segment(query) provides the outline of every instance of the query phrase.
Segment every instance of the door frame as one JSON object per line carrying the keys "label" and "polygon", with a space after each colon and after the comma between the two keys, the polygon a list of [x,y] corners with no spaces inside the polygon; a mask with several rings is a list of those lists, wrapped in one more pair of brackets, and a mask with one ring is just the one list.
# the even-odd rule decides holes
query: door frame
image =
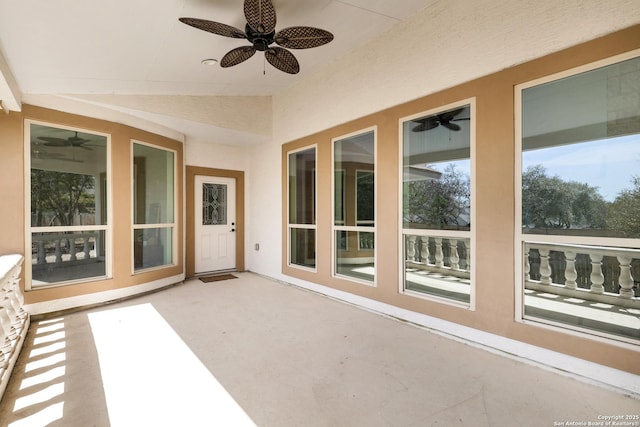
{"label": "door frame", "polygon": [[244,258],[244,240],[245,226],[244,203],[244,171],[222,169],[191,166],[186,166],[185,169],[186,196],[185,200],[186,216],[186,245],[185,249],[186,257],[185,264],[186,270],[185,274],[187,278],[195,276],[195,193],[194,187],[195,183],[195,176],[199,175],[211,177],[235,178],[236,182],[236,195],[235,199],[236,209],[236,264],[235,269],[238,271],[245,271]]}

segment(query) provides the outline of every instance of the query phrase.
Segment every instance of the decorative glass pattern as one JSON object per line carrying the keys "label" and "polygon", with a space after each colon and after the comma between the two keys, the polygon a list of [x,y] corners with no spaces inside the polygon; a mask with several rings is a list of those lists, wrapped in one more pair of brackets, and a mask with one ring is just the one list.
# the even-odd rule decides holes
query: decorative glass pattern
{"label": "decorative glass pattern", "polygon": [[202,219],[203,225],[222,225],[227,224],[227,185],[221,184],[204,183],[202,188],[203,200],[203,212]]}

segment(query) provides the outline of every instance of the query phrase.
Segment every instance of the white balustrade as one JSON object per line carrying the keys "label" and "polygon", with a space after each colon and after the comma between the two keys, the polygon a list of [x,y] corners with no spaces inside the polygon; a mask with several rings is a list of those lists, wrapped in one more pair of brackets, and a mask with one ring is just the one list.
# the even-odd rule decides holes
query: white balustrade
{"label": "white balustrade", "polygon": [[[640,260],[640,250],[617,248],[610,248],[581,245],[567,245],[534,243],[526,242],[524,248],[524,260],[523,270],[526,288],[565,296],[578,298],[633,308],[640,308],[640,298],[635,296],[634,289],[634,279],[632,273],[632,264],[634,260]],[[583,272],[581,278],[576,265],[578,255],[587,256],[591,271]],[[619,268],[620,273],[617,279],[608,272],[609,277],[605,277],[603,266],[605,256],[608,260],[608,264],[617,263],[614,269]],[[552,252],[561,253],[564,266],[561,271],[555,271],[550,260]],[[534,252],[539,256],[539,277],[536,281],[531,278],[531,260],[535,259]],[[610,288],[615,278],[618,292],[605,291],[605,280]],[[565,278],[563,283],[557,283],[552,280],[561,276]],[[578,283],[588,282],[588,288],[579,288]]]}
{"label": "white balustrade", "polygon": [[[92,255],[96,256],[96,240],[99,236],[95,233],[85,233],[57,234],[47,233],[43,235],[32,235],[32,242],[35,252],[32,256],[32,262],[36,265],[42,265],[55,263],[70,262],[81,260],[89,260]],[[53,245],[53,254],[47,254],[47,246]],[[79,253],[76,244],[80,241],[81,250]]]}
{"label": "white balustrade", "polygon": [[[470,279],[471,258],[470,249],[470,239],[423,236],[411,235],[405,235],[406,255],[406,262],[408,266],[429,272],[437,273],[465,279]],[[460,247],[464,247],[464,258],[460,256]],[[460,262],[464,263],[463,267]]]}
{"label": "white balustrade", "polygon": [[11,371],[16,361],[29,325],[29,317],[23,308],[24,300],[19,286],[20,276],[24,256],[15,254],[0,256],[0,399],[8,382]]}

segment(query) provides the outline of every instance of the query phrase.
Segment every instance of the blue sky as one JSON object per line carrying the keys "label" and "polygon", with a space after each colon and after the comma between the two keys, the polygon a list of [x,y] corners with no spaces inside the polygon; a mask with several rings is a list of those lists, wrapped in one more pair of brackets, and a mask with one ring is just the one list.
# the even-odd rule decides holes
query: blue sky
{"label": "blue sky", "polygon": [[583,182],[598,188],[602,196],[608,201],[613,201],[622,190],[632,188],[632,176],[640,176],[640,134],[599,140],[584,143],[559,146],[523,152],[522,166],[523,172],[530,166],[540,164],[544,166],[549,176],[558,175],[562,180]]}

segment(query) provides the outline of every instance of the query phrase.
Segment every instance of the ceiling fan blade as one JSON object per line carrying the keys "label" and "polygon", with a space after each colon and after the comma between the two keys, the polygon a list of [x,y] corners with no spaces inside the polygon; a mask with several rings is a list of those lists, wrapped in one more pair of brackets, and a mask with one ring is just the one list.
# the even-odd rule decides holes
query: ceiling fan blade
{"label": "ceiling fan blade", "polygon": [[221,67],[225,68],[237,65],[249,59],[256,53],[256,49],[252,46],[241,46],[243,47],[236,48],[230,51],[221,59],[220,64]]}
{"label": "ceiling fan blade", "polygon": [[298,61],[293,54],[285,49],[278,47],[272,47],[265,51],[265,56],[267,60],[271,65],[280,70],[286,73],[293,74],[297,74],[300,70]]}
{"label": "ceiling fan blade", "polygon": [[70,142],[66,139],[59,138],[53,137],[41,136],[43,137],[38,137],[39,140],[45,141],[44,145],[49,146],[62,147],[71,145],[70,144]]}
{"label": "ceiling fan blade", "polygon": [[418,125],[413,128],[412,129],[413,132],[422,132],[430,130],[438,126],[438,122],[436,118],[432,117],[430,117],[425,119],[415,120],[414,121],[419,123]]}
{"label": "ceiling fan blade", "polygon": [[449,123],[451,122],[443,121],[445,122],[441,122],[442,126],[454,131],[458,131],[462,128],[458,125],[454,123]]}
{"label": "ceiling fan blade", "polygon": [[281,46],[292,49],[305,49],[320,46],[328,43],[332,41],[334,37],[333,34],[325,30],[312,27],[300,26],[284,28],[275,35],[275,42]]}
{"label": "ceiling fan blade", "polygon": [[178,21],[198,29],[222,36],[234,38],[246,38],[245,33],[241,30],[229,25],[207,20],[195,18],[181,17]]}
{"label": "ceiling fan blade", "polygon": [[441,122],[447,122],[451,121],[454,117],[458,115],[464,111],[464,108],[454,110],[450,111],[440,114],[438,114],[438,118],[439,118]]}
{"label": "ceiling fan blade", "polygon": [[245,0],[244,7],[244,12],[248,25],[256,32],[262,34],[267,34],[271,33],[275,30],[276,22],[276,12],[271,0]]}

